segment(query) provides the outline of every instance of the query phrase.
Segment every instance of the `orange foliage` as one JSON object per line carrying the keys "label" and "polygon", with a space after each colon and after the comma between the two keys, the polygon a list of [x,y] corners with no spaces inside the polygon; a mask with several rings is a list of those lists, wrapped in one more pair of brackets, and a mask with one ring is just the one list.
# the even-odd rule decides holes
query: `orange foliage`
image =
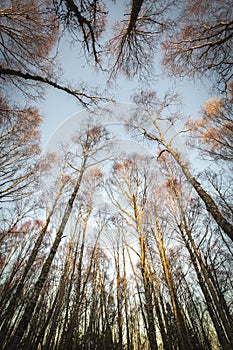
{"label": "orange foliage", "polygon": [[193,144],[199,148],[203,153],[208,154],[217,159],[232,160],[233,156],[232,154],[233,144],[232,145],[233,140],[232,133],[233,129],[232,110],[232,102],[228,99],[218,99],[215,97],[205,102],[202,109],[202,119],[194,121],[192,120],[187,122],[186,125],[191,131],[192,138],[189,142]]}
{"label": "orange foliage", "polygon": [[207,143],[211,141],[212,139],[212,141],[216,140],[217,141],[219,137],[218,131],[217,129],[213,127],[209,127],[204,133],[203,131],[202,137],[203,141]]}
{"label": "orange foliage", "polygon": [[221,111],[221,110],[223,106],[223,100],[218,99],[215,97],[205,102],[203,106],[203,112],[206,117],[212,119],[210,118],[214,118],[215,115],[222,112]]}
{"label": "orange foliage", "polygon": [[99,168],[94,167],[90,169],[89,170],[87,176],[93,179],[101,179],[103,175],[103,171]]}

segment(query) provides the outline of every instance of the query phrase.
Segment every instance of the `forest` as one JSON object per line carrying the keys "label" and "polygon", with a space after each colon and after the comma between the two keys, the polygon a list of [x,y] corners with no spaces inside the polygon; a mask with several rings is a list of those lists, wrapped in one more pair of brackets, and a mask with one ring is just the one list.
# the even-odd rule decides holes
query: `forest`
{"label": "forest", "polygon": [[[0,223],[0,350],[231,350],[233,346],[233,210],[232,206],[233,190],[233,8],[230,0],[129,0],[1,0],[0,12]],[[69,144],[61,144],[59,152],[42,153],[41,138],[43,118],[38,105],[49,88],[77,101],[77,108],[82,108],[89,114],[74,133]],[[149,151],[141,152],[129,152],[132,142],[119,151],[116,138],[110,127],[100,119],[106,113],[110,113],[115,103],[111,90],[120,75],[135,83],[131,112],[117,116],[128,138]],[[57,57],[63,37],[80,50],[87,66],[95,72],[104,72],[106,79],[101,90],[78,80],[68,80],[61,72]],[[204,83],[211,97],[205,101],[197,115],[187,115],[182,111],[181,98],[176,91],[169,90],[161,95],[158,84],[146,82],[156,81],[155,66],[159,66],[162,77]],[[124,8],[124,16],[113,25],[110,10],[121,4]]]}

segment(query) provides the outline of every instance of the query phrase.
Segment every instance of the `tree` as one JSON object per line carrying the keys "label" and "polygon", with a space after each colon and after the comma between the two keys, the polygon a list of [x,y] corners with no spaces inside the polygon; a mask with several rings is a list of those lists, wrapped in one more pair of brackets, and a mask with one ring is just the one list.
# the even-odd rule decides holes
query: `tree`
{"label": "tree", "polygon": [[[148,193],[147,193],[149,177],[146,167],[150,164],[147,158],[144,164],[141,160],[144,172],[139,170],[140,159],[134,158],[136,159],[128,159],[122,162],[116,162],[113,166],[111,182],[115,191],[110,190],[109,194],[113,203],[123,215],[124,219],[128,225],[132,226],[138,236],[139,254],[138,252],[140,270],[142,278],[145,298],[145,310],[146,318],[144,319],[147,332],[150,349],[158,349],[157,339],[155,325],[155,318],[153,308],[153,298],[151,277],[148,265],[147,250],[145,240],[143,225],[144,212]],[[117,193],[120,198],[117,198]]]}
{"label": "tree", "polygon": [[128,18],[120,21],[115,27],[114,35],[111,39],[107,47],[107,51],[110,55],[111,62],[114,62],[111,69],[111,77],[116,76],[119,72],[123,72],[127,76],[131,78],[137,75],[142,77],[149,76],[153,65],[153,58],[158,42],[160,42],[164,31],[169,25],[170,20],[169,14],[175,6],[175,2],[171,0],[151,2],[146,0],[132,0],[131,3],[129,14],[127,14]]}
{"label": "tree", "polygon": [[20,1],[4,0],[2,4],[2,8],[0,14],[0,26],[2,35],[0,41],[0,71],[5,82],[12,83],[22,90],[27,90],[27,86],[25,86],[26,80],[24,81],[15,75],[13,76],[5,72],[17,71],[26,74],[37,76],[47,74],[51,75],[54,66],[53,61],[49,56],[58,38],[58,26],[55,19],[50,2],[46,0],[39,2],[35,0]]}
{"label": "tree", "polygon": [[107,12],[105,6],[106,6],[102,1],[96,0],[75,1],[71,0],[61,0],[63,1],[54,0],[54,5],[56,14],[62,26],[73,36],[75,41],[81,42],[85,53],[86,52],[93,57],[96,64],[100,64],[99,55],[100,46],[98,41],[102,34],[105,29],[106,19]]}
{"label": "tree", "polygon": [[[78,324],[80,316],[80,311],[87,281],[89,277],[93,261],[90,262],[89,269],[84,279],[82,275],[84,267],[84,258],[87,241],[87,237],[88,222],[92,214],[94,195],[102,180],[102,171],[98,168],[90,168],[88,172],[84,176],[82,186],[79,197],[79,202],[82,203],[80,214],[77,219],[77,224],[81,226],[80,229],[76,226],[76,230],[80,230],[76,243],[75,256],[73,264],[73,276],[74,282],[71,278],[71,284],[75,282],[74,291],[74,298],[69,317],[67,311],[66,316],[66,321],[61,339],[62,347],[72,346],[75,349],[77,345],[79,337],[80,337]],[[93,246],[93,255],[95,250]],[[86,187],[89,191],[87,192]]]}
{"label": "tree", "polygon": [[40,161],[39,162],[40,144],[40,133],[39,129],[42,119],[38,110],[34,108],[17,109],[17,108],[12,109],[4,98],[0,95],[0,154],[0,179],[1,183],[0,192],[0,202],[16,200],[31,193],[34,184],[36,179],[36,173],[38,173]]}
{"label": "tree", "polygon": [[52,12],[52,8],[49,1],[45,0],[39,2],[35,0],[19,1],[3,0],[0,14],[1,18],[1,22],[0,26],[1,30],[0,53],[0,61],[2,65],[10,69],[12,68],[22,70],[33,73],[44,71],[51,68],[53,62],[48,57],[58,37],[58,26],[56,23],[55,18]]}
{"label": "tree", "polygon": [[204,2],[197,0],[195,1],[186,1],[180,17],[172,29],[172,33],[168,33],[166,41],[163,44],[163,62],[164,68],[174,76],[202,77],[203,75],[211,80],[225,91],[228,83],[232,80],[232,68],[233,60],[232,51],[233,29],[232,6],[231,1],[226,0],[218,1],[209,0]]}
{"label": "tree", "polygon": [[[185,200],[181,190],[181,186],[178,185],[172,173],[174,171],[169,164],[169,155],[166,154],[161,157],[165,165],[169,178],[169,188],[172,193],[174,202],[178,209],[178,214],[173,215],[178,217],[177,219],[177,225],[181,234],[182,238],[189,253],[200,284],[201,289],[206,300],[207,308],[214,325],[221,345],[227,349],[232,347],[232,339],[230,327],[231,321],[231,317],[228,317],[229,311],[224,298],[221,292],[216,290],[214,287],[213,281],[203,260],[201,253],[198,248],[192,235],[195,226],[189,223],[187,219],[183,204]],[[191,205],[189,205],[189,209],[191,209]],[[223,300],[223,303],[218,301]]]}
{"label": "tree", "polygon": [[[45,239],[51,219],[57,206],[59,200],[61,196],[67,181],[67,179],[62,177],[60,185],[57,193],[55,197],[51,208],[49,212],[45,221],[40,229],[36,240],[32,243],[33,247],[30,253],[27,250],[27,254],[30,257],[26,260],[24,255],[24,259],[26,262],[20,276],[18,278],[17,285],[14,286],[14,291],[12,291],[10,298],[8,296],[6,304],[8,304],[6,310],[4,310],[1,328],[1,334],[6,337],[7,333],[7,330],[18,307],[18,305],[21,301],[21,297],[23,293],[23,290],[25,286],[25,282],[32,267],[36,260],[38,256],[39,251]],[[20,259],[17,256],[16,260]],[[11,235],[11,231],[9,234]]]}
{"label": "tree", "polygon": [[190,139],[190,143],[200,150],[202,154],[207,155],[210,159],[217,160],[232,161],[233,157],[233,142],[232,137],[233,127],[233,123],[232,112],[233,114],[232,100],[229,98],[222,99],[212,98],[204,103],[203,107],[201,111],[202,119],[196,120],[191,120],[187,122],[187,126],[190,127],[192,142]]}
{"label": "tree", "polygon": [[[25,306],[19,322],[11,337],[8,339],[3,340],[4,344],[3,348],[11,349],[19,349],[23,347],[22,343],[22,339],[26,331],[31,320],[37,304],[39,296],[47,279],[53,261],[63,236],[65,228],[73,210],[74,203],[80,188],[85,171],[89,167],[88,160],[92,158],[93,154],[96,154],[97,149],[103,149],[103,145],[107,146],[105,143],[108,137],[106,132],[103,128],[96,126],[93,127],[87,126],[87,132],[76,137],[77,147],[76,156],[73,160],[74,164],[72,167],[75,178],[73,188],[64,210],[59,227],[58,228],[52,245],[45,261],[43,265],[36,283],[33,289],[32,294]],[[80,158],[77,160],[77,152],[80,152]],[[69,160],[69,164],[71,164],[71,160]]]}
{"label": "tree", "polygon": [[28,98],[40,98],[43,94],[43,86],[50,86],[74,96],[84,107],[88,107],[91,102],[95,103],[102,97],[95,91],[88,93],[82,85],[78,88],[59,82],[59,76],[54,57],[50,57],[54,47],[57,43],[59,36],[59,22],[56,16],[54,5],[50,1],[46,0],[41,1],[35,0],[27,0],[23,2],[10,0],[4,0],[2,9],[0,12],[0,27],[1,31],[0,44],[0,81],[4,91],[8,94],[8,89],[12,89],[16,88],[17,92],[22,91]]}
{"label": "tree", "polygon": [[[132,121],[132,128],[138,130],[143,134],[146,139],[154,141],[164,146],[166,151],[169,152],[180,166],[187,180],[188,180],[205,204],[207,210],[212,216],[216,222],[230,239],[233,240],[233,226],[222,214],[214,200],[204,189],[195,177],[191,173],[188,166],[183,159],[181,153],[173,146],[173,142],[176,137],[187,131],[183,130],[169,138],[168,132],[174,124],[177,119],[177,116],[174,112],[169,115],[167,112],[169,107],[171,108],[173,104],[177,105],[177,96],[173,94],[169,93],[165,95],[162,101],[159,100],[154,92],[146,93],[142,92],[135,97],[134,100],[139,107],[140,107],[134,116],[134,121]],[[143,122],[148,126],[148,119],[152,124],[147,128],[142,126],[142,119],[144,118]],[[167,121],[165,132],[161,125],[161,121]],[[136,120],[138,116],[139,120]],[[151,128],[152,125],[152,132]]]}
{"label": "tree", "polygon": [[129,7],[129,13],[126,14],[127,18],[120,21],[115,27],[113,36],[106,47],[99,41],[105,32],[108,16],[107,2],[97,0],[75,1],[70,0],[54,1],[57,16],[62,26],[69,32],[76,42],[81,42],[84,49],[89,56],[93,57],[96,65],[102,67],[102,60],[105,54],[109,54],[109,60],[111,67],[110,71],[112,76],[116,77],[119,72],[122,72],[128,76],[133,77],[139,72],[148,72],[152,64],[154,50],[156,46],[155,41],[162,33],[164,29],[168,24],[169,18],[168,13],[174,5],[174,1],[168,0],[165,3],[161,1],[154,3],[143,0],[132,0]]}
{"label": "tree", "polygon": [[[164,274],[164,278],[166,282],[168,289],[171,301],[175,323],[174,331],[176,332],[178,345],[180,349],[190,349],[192,346],[191,341],[190,332],[188,328],[186,317],[182,306],[179,300],[176,285],[168,255],[167,250],[165,246],[165,240],[166,224],[164,221],[168,219],[163,218],[163,214],[159,213],[158,209],[161,210],[162,202],[159,203],[157,198],[153,194],[159,190],[155,187],[153,191],[151,191],[152,196],[151,196],[150,200],[151,206],[147,209],[148,213],[147,217],[150,223],[148,229],[151,233],[157,247],[157,248]],[[169,334],[171,331],[169,329]]]}

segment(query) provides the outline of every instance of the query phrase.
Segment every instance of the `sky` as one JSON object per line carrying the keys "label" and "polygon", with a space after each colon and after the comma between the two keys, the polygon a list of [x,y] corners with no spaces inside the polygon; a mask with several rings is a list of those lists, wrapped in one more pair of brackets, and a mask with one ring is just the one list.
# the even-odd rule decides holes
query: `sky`
{"label": "sky", "polygon": [[[72,45],[68,34],[61,39],[57,59],[59,63],[58,69],[62,77],[63,85],[67,81],[76,86],[82,83],[86,84],[88,93],[88,86],[92,87],[99,86],[100,91],[107,89],[108,93],[107,97],[113,97],[118,104],[111,106],[116,113],[112,116],[100,111],[99,119],[116,136],[119,152],[124,151],[129,153],[146,154],[146,156],[155,156],[154,149],[150,149],[134,140],[124,131],[124,123],[118,119],[118,114],[126,113],[131,106],[131,96],[140,88],[147,90],[152,89],[158,92],[159,97],[163,97],[163,94],[169,90],[174,90],[180,94],[183,100],[183,111],[185,115],[197,118],[201,106],[210,96],[208,90],[201,82],[196,81],[172,79],[163,77],[152,82],[153,77],[157,75],[160,66],[156,60],[159,60],[159,54],[155,59],[154,71],[151,71],[151,83],[147,82],[142,82],[136,77],[132,80],[120,75],[117,80],[110,85],[105,85],[109,75],[100,71],[98,72],[86,63],[79,45]],[[43,123],[41,128],[42,136],[42,149],[44,152],[51,151],[57,151],[58,142],[65,142],[70,139],[73,132],[81,129],[81,122],[87,118],[88,112],[83,109],[74,97],[53,88],[45,87],[43,99],[38,102],[37,106],[40,110],[43,119]],[[111,11],[111,22],[122,19],[125,12],[123,4],[126,2],[119,0],[116,5],[111,1],[109,1]],[[108,198],[101,193],[96,202],[97,207],[104,207],[105,204],[110,207]],[[106,35],[111,37],[111,27]]]}
{"label": "sky", "polygon": [[[76,115],[82,116],[82,113],[87,114],[77,102],[75,98],[66,94],[66,93],[49,88],[43,101],[40,102],[39,107],[43,117],[42,138],[42,146],[44,150],[47,144],[53,136],[57,129],[61,127],[64,122],[66,123]],[[203,102],[211,97],[203,84],[197,82],[179,81],[174,82],[174,79],[163,79],[156,82],[154,87],[161,97],[169,89],[174,89],[182,96],[184,114],[196,118]],[[76,73],[78,70],[78,75],[82,77],[82,81],[89,83],[90,81],[90,86],[95,86],[96,83],[102,90],[105,88],[106,80],[97,73],[95,74],[87,66],[85,70],[80,64],[78,59],[75,59],[75,50],[69,50],[67,46],[70,45],[66,43],[60,47],[63,50],[62,55],[62,66],[65,67],[65,75],[72,76],[74,81]],[[139,85],[146,89],[149,87],[144,84],[143,85],[134,80],[130,81],[121,76],[112,88],[111,94],[117,103],[124,104],[131,104],[132,102],[131,97]]]}
{"label": "sky", "polygon": [[[58,57],[60,71],[63,76],[62,80],[71,82],[77,86],[79,82],[83,82],[89,86],[93,87],[97,85],[101,91],[107,88],[110,94],[117,102],[126,106],[132,102],[131,97],[136,90],[140,87],[144,89],[152,88],[156,90],[161,97],[168,89],[173,89],[181,95],[184,103],[183,109],[185,115],[197,118],[200,108],[204,101],[211,97],[206,86],[197,81],[183,80],[163,78],[154,81],[153,85],[142,83],[136,77],[131,81],[122,75],[110,86],[106,86],[108,75],[96,71],[87,65],[80,49],[79,45],[71,45],[69,34],[61,40]],[[53,88],[50,88],[45,91],[45,95],[43,100],[39,102],[39,106],[44,121],[42,127],[42,148],[45,152],[57,132],[61,133],[62,129],[66,130],[69,129],[69,122],[86,115],[86,113],[83,109],[77,102],[75,98]],[[111,23],[123,17],[125,11],[122,0],[115,5],[111,1],[108,3]],[[159,65],[155,63],[155,69],[151,73],[151,78],[158,73],[157,68]],[[106,35],[111,35],[111,25]],[[70,129],[74,127],[71,122]]]}

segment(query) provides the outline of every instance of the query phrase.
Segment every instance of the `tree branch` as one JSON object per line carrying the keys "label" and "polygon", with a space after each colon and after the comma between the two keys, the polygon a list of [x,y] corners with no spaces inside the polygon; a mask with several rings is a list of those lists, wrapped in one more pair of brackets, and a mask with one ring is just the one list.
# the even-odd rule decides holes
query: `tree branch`
{"label": "tree branch", "polygon": [[106,98],[99,96],[101,95],[89,95],[82,91],[76,90],[74,90],[66,86],[61,85],[59,84],[55,81],[42,76],[36,75],[29,73],[25,73],[21,71],[16,70],[7,68],[0,66],[0,78],[3,74],[3,76],[9,76],[18,77],[26,80],[30,80],[46,84],[53,87],[57,89],[65,92],[70,95],[74,96],[85,108],[89,108],[89,103],[94,101],[95,100],[109,101],[111,100]]}

